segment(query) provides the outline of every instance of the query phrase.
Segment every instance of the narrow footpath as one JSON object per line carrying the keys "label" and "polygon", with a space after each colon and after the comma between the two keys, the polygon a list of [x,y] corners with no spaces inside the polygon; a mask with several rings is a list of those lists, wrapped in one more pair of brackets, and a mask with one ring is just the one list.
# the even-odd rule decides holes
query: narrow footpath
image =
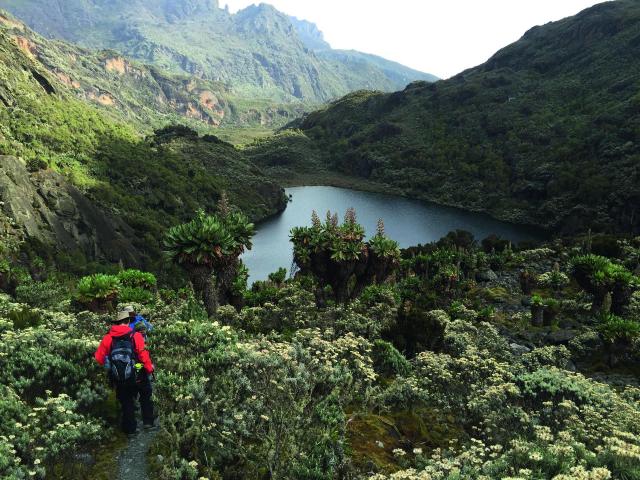
{"label": "narrow footpath", "polygon": [[158,431],[158,428],[147,431],[143,430],[134,437],[129,439],[127,446],[120,454],[118,462],[119,466],[118,480],[148,480],[148,468],[147,455],[150,446]]}

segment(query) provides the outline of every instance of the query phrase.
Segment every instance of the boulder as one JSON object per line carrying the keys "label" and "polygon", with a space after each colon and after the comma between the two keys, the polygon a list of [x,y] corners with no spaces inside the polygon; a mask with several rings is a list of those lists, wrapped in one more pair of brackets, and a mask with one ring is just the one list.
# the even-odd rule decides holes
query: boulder
{"label": "boulder", "polygon": [[512,353],[517,356],[520,356],[531,351],[531,349],[523,345],[514,342],[509,344],[509,347]]}
{"label": "boulder", "polygon": [[555,345],[565,345],[569,343],[573,339],[577,336],[577,332],[574,330],[562,329],[550,333],[546,336],[545,340],[549,343]]}

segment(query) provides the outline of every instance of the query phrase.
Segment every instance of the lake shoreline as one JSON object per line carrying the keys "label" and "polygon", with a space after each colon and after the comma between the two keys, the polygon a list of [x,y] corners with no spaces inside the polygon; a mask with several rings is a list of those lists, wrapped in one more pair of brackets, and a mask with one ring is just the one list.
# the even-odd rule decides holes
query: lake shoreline
{"label": "lake shoreline", "polygon": [[252,250],[243,255],[243,262],[249,267],[250,281],[265,280],[269,274],[281,267],[290,268],[293,258],[289,235],[292,227],[310,225],[312,211],[316,211],[322,220],[327,212],[337,213],[340,220],[348,208],[355,208],[358,222],[362,224],[369,236],[374,235],[378,219],[383,218],[387,234],[405,248],[438,240],[453,230],[468,230],[478,241],[492,234],[515,242],[538,242],[546,240],[543,233],[534,227],[510,224],[493,218],[483,212],[470,212],[454,207],[416,200],[391,193],[322,185],[289,187],[284,191],[293,197],[283,213],[258,224]]}
{"label": "lake shoreline", "polygon": [[453,202],[449,202],[431,198],[425,195],[411,195],[399,188],[388,184],[376,182],[361,178],[345,175],[340,175],[326,171],[321,174],[295,174],[290,177],[277,180],[285,189],[298,187],[323,186],[342,188],[363,192],[376,193],[396,196],[434,206],[453,208],[465,212],[485,215],[494,220],[507,223],[517,227],[532,228],[548,239],[554,236],[554,232],[551,227],[530,222],[518,220],[509,215],[496,215],[483,208],[476,208]]}

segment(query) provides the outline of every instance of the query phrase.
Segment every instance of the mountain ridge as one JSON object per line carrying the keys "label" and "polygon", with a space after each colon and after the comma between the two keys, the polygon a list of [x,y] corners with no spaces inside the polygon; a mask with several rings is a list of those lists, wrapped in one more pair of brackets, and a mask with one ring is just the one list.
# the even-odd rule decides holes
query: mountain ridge
{"label": "mountain ridge", "polygon": [[214,131],[224,136],[229,129],[258,127],[271,128],[281,126],[303,112],[303,105],[282,104],[251,101],[238,97],[223,83],[190,76],[169,73],[157,67],[132,60],[113,50],[92,51],[61,40],[49,40],[34,32],[6,11],[0,10],[0,31],[6,31],[24,52],[38,62],[79,97],[96,105],[118,118],[136,124],[139,130],[147,133],[171,123],[183,123],[203,133]]}
{"label": "mountain ridge", "polygon": [[319,55],[304,45],[291,18],[267,4],[252,5],[232,15],[215,1],[196,1],[180,2],[173,0],[151,3],[139,0],[125,1],[70,0],[61,4],[52,0],[1,0],[0,6],[27,23],[30,27],[46,36],[60,38],[96,50],[113,49],[130,58],[158,66],[174,73],[180,73],[227,84],[238,96],[264,98],[279,102],[293,102],[318,103],[333,99],[356,89],[367,88],[391,91],[405,86],[408,81],[419,79],[433,79],[430,75],[403,67],[396,73],[396,64],[388,63],[384,69],[364,55],[358,63],[344,61],[349,55]]}

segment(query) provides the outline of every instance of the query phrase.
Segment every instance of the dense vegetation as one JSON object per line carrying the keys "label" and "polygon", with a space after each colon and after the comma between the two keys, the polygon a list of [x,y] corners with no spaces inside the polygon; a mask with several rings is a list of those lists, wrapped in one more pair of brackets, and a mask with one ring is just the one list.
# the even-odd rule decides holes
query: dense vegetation
{"label": "dense vegetation", "polygon": [[113,0],[109,2],[92,2],[80,0],[54,5],[46,0],[3,0],[0,5],[20,18],[37,31],[49,37],[65,39],[95,49],[114,49],[127,56],[175,72],[229,84],[238,97],[251,101],[255,98],[268,99],[272,102],[299,102],[317,104],[359,88],[374,88],[390,91],[402,88],[412,80],[433,80],[433,76],[412,70],[376,57],[347,52],[319,56],[306,46],[294,26],[294,20],[266,4],[252,5],[234,14],[220,8],[217,0],[165,0],[157,2],[133,2],[125,0]]}
{"label": "dense vegetation", "polygon": [[639,122],[640,54],[640,7],[636,1],[622,0],[600,4],[570,18],[529,30],[522,39],[495,54],[488,62],[444,81],[431,84],[418,82],[395,94],[361,91],[349,95],[293,124],[301,130],[262,141],[249,149],[255,160],[279,176],[317,169],[318,165],[345,175],[361,176],[379,185],[391,185],[407,196],[484,211],[505,220],[541,225],[560,232],[586,232],[588,227],[600,230],[640,232]]}
{"label": "dense vegetation", "polygon": [[[282,270],[242,292],[247,306],[239,309],[227,304],[208,314],[190,288],[156,290],[156,278],[135,269],[77,280],[45,267],[32,274],[19,262],[12,265],[22,273],[14,296],[0,295],[0,355],[3,394],[0,401],[0,475],[4,478],[109,478],[119,441],[113,430],[115,406],[102,373],[90,356],[106,326],[104,313],[75,312],[113,307],[128,287],[145,293],[134,305],[155,324],[148,338],[158,375],[154,385],[162,422],[148,458],[153,478],[640,479],[640,280],[632,272],[640,269],[640,242],[599,236],[556,242],[535,249],[518,249],[492,236],[479,244],[466,232],[453,232],[436,243],[403,250],[382,284],[375,279],[348,302],[333,302],[332,288],[311,270],[287,280]],[[335,261],[349,261],[339,254],[361,229],[351,212],[338,227],[330,215],[326,226],[316,220],[310,230],[294,234],[297,250],[304,245],[320,255],[327,243],[305,239],[340,234],[344,247],[334,243]],[[611,300],[602,302],[589,286],[609,277],[625,283],[629,291],[615,316]],[[383,237],[382,225],[374,242],[393,255],[393,242]],[[544,322],[536,323],[536,305],[544,305]],[[603,282],[611,295],[618,287],[612,282]],[[221,222],[220,212],[202,223]]]}

